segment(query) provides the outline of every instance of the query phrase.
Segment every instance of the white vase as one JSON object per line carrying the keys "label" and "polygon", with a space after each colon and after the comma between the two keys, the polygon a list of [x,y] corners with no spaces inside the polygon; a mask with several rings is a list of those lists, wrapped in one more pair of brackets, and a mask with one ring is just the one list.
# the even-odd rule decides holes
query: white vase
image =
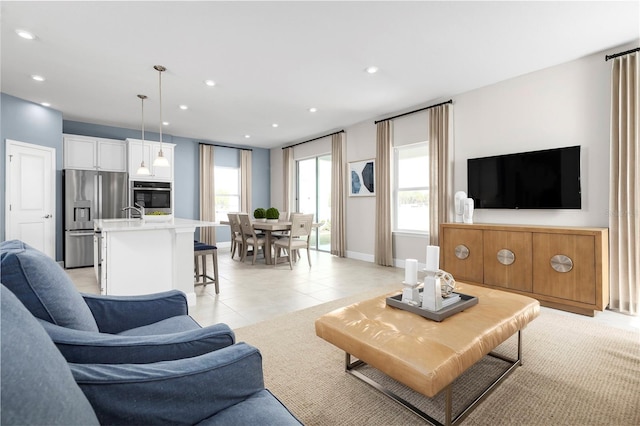
{"label": "white vase", "polygon": [[454,200],[454,205],[455,223],[463,223],[464,202],[467,198],[467,194],[463,191],[459,191],[455,193]]}
{"label": "white vase", "polygon": [[472,198],[466,198],[464,201],[463,223],[471,224],[473,223],[474,201]]}

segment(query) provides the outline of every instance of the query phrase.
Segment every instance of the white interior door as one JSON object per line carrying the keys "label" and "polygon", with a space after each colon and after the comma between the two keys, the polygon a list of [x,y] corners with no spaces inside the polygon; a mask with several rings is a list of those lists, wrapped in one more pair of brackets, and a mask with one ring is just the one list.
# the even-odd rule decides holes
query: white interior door
{"label": "white interior door", "polygon": [[55,171],[56,157],[54,148],[46,147],[6,139],[6,189],[5,236],[7,240],[18,239],[45,253],[55,260],[55,219],[53,214],[55,210]]}

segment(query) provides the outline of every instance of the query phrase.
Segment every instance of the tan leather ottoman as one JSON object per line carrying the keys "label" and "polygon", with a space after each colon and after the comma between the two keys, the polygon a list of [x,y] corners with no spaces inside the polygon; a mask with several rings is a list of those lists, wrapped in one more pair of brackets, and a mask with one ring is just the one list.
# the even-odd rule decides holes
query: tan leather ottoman
{"label": "tan leather ottoman", "polygon": [[[518,355],[516,359],[498,357],[512,364],[506,372],[486,390],[492,389],[521,363],[521,331],[528,323],[539,315],[539,301],[528,297],[458,282],[455,291],[477,297],[479,303],[438,323],[412,313],[386,305],[386,295],[347,306],[322,316],[315,321],[316,334],[346,352],[346,367],[347,371],[379,388],[367,378],[356,372],[354,368],[363,363],[368,364],[401,383],[430,398],[446,389],[447,395],[445,424],[455,424],[463,419],[471,410],[466,408],[458,418],[451,418],[451,384],[456,378],[518,331]],[[409,406],[414,412],[433,424],[441,424],[427,414]],[[355,356],[359,361],[351,364],[350,357]],[[480,397],[469,408],[480,402]]]}

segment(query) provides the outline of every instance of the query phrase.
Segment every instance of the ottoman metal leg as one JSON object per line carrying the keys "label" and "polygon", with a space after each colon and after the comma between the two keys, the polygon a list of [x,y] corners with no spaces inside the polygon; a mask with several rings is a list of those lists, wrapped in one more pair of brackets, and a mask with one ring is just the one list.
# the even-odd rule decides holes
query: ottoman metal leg
{"label": "ottoman metal leg", "polygon": [[387,396],[410,410],[430,424],[436,426],[450,426],[459,424],[471,412],[512,372],[519,366],[522,365],[522,331],[518,330],[517,359],[513,359],[502,355],[491,352],[488,355],[502,360],[510,364],[500,376],[485,388],[480,395],[466,407],[457,416],[453,416],[453,401],[452,390],[453,384],[449,384],[442,392],[445,392],[445,423],[441,423],[414,405],[374,380],[359,372],[357,368],[367,365],[364,361],[358,359],[352,362],[352,357],[350,353],[345,352],[345,371],[368,384],[381,392]]}

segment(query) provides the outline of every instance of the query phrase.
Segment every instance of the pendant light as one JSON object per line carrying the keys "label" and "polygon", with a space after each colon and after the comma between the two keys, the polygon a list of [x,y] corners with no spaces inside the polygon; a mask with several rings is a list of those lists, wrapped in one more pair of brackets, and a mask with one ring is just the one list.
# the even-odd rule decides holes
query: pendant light
{"label": "pendant light", "polygon": [[153,164],[154,167],[170,167],[168,160],[164,157],[162,147],[162,128],[163,124],[162,115],[162,81],[161,77],[163,72],[167,69],[161,65],[155,65],[153,68],[159,72],[159,88],[160,122],[159,124],[160,128],[159,132],[160,138],[160,149],[158,155],[154,161]]}
{"label": "pendant light", "polygon": [[136,175],[150,175],[150,170],[145,166],[144,159],[144,101],[148,96],[139,94],[136,96],[141,99],[142,111],[142,116],[141,120],[142,124],[142,156],[142,160],[140,166],[137,170]]}

